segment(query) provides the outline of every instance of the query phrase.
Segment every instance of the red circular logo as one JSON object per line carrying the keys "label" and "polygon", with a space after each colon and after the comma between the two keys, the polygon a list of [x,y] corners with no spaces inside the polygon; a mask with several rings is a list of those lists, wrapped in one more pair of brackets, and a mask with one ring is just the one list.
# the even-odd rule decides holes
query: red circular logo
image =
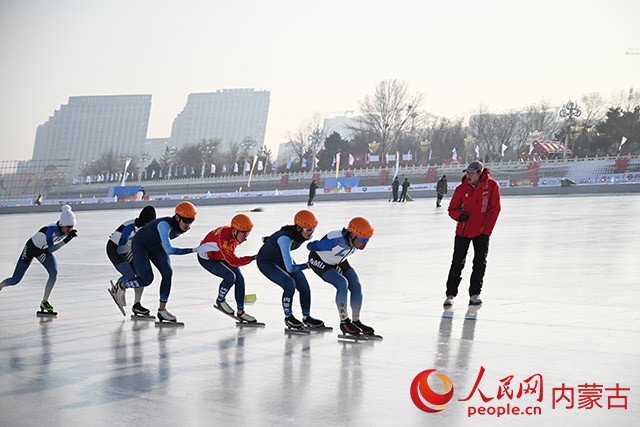
{"label": "red circular logo", "polygon": [[436,369],[431,369],[420,372],[413,380],[410,389],[411,398],[416,407],[424,412],[433,413],[440,412],[447,406],[448,402],[452,399],[454,390],[452,381],[445,374],[435,373],[435,376],[439,378],[443,385],[444,392],[442,394],[434,392],[428,384],[428,379],[430,375]]}

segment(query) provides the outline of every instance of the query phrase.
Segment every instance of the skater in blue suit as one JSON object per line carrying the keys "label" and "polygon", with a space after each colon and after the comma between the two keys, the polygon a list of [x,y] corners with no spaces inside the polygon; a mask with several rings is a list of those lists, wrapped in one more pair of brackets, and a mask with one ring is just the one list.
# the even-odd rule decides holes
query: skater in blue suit
{"label": "skater in blue suit", "polygon": [[[358,250],[364,250],[369,240],[373,236],[374,228],[366,218],[360,217],[355,217],[349,223],[346,229],[331,231],[320,240],[309,242],[306,248],[310,250],[309,259],[309,267],[326,282],[336,287],[336,296],[335,300],[340,318],[340,328],[343,334],[358,335],[362,333],[366,335],[374,335],[374,329],[360,322],[360,314],[362,303],[362,288],[358,275],[348,262],[347,258]],[[353,321],[349,318],[347,306],[348,291],[350,295],[350,302]]]}
{"label": "skater in blue suit", "polygon": [[188,231],[195,220],[197,213],[196,207],[191,202],[182,202],[177,205],[173,216],[158,218],[147,224],[138,231],[132,241],[132,249],[134,269],[137,277],[116,283],[109,291],[117,305],[121,308],[126,305],[125,294],[125,288],[131,288],[146,287],[152,283],[154,276],[151,266],[152,262],[160,272],[162,278],[160,288],[160,301],[157,316],[160,321],[177,322],[176,317],[168,311],[166,307],[171,289],[173,272],[170,261],[169,255],[183,255],[196,252],[198,248],[177,248],[172,246],[170,241]]}
{"label": "skater in blue suit", "polygon": [[55,223],[43,227],[27,241],[22,251],[12,276],[3,280],[0,284],[0,291],[3,287],[16,285],[21,281],[34,258],[38,260],[44,267],[47,271],[49,276],[45,288],[43,298],[40,304],[40,311],[55,314],[54,309],[51,305],[48,300],[56,281],[58,272],[56,260],[53,253],[67,244],[78,235],[75,229],[76,217],[69,205],[64,205],[59,220]]}
{"label": "skater in blue suit", "polygon": [[[305,326],[312,327],[324,327],[324,321],[310,317],[311,294],[309,285],[302,270],[309,268],[307,264],[295,264],[290,252],[297,249],[310,238],[319,222],[315,214],[308,210],[301,210],[294,217],[294,225],[286,225],[272,235],[264,239],[264,243],[257,255],[257,265],[260,271],[270,280],[283,288],[282,303],[285,319],[285,325],[291,328],[300,329]],[[302,322],[294,317],[292,311],[292,302],[296,289],[300,295],[300,301],[303,318]]]}
{"label": "skater in blue suit", "polygon": [[[122,281],[135,278],[135,273],[133,264],[132,241],[137,232],[146,224],[156,219],[156,212],[153,206],[145,206],[141,211],[138,217],[126,221],[117,228],[110,236],[106,246],[107,256],[118,272],[122,275],[117,281]],[[135,294],[135,300],[132,309],[133,313],[139,315],[148,316],[150,311],[141,305],[141,299],[144,288],[142,287],[134,288]]]}

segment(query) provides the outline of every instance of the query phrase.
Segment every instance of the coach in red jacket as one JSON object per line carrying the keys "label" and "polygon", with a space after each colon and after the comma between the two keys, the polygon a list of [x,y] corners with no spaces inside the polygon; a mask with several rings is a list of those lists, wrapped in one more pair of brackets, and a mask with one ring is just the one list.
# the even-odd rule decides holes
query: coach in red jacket
{"label": "coach in red jacket", "polygon": [[470,282],[469,292],[470,298],[469,305],[479,305],[483,303],[480,298],[486,266],[490,236],[496,223],[501,208],[500,201],[500,192],[498,183],[490,177],[490,171],[479,161],[473,161],[467,168],[460,184],[455,190],[448,208],[449,216],[457,222],[453,257],[447,281],[446,299],[443,307],[452,307],[462,277],[461,277],[470,243],[473,243],[474,250],[473,267]]}

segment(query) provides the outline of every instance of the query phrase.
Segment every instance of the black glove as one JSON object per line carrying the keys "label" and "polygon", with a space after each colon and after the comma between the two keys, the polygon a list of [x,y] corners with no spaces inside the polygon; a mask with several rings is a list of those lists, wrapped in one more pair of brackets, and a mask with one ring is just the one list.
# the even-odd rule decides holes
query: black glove
{"label": "black glove", "polygon": [[65,244],[69,243],[73,238],[77,237],[77,230],[73,229],[72,229],[63,240]]}
{"label": "black glove", "polygon": [[257,257],[257,255],[254,255],[250,257],[251,259],[251,261],[255,261]]}
{"label": "black glove", "polygon": [[460,222],[466,222],[469,218],[468,214],[467,214],[463,212],[459,217],[458,220]]}

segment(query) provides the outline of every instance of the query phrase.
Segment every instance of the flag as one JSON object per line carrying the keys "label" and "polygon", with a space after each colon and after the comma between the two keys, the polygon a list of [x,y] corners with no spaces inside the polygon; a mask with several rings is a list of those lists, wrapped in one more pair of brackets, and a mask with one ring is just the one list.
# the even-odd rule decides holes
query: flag
{"label": "flag", "polygon": [[152,169],[151,178],[154,178],[156,173],[155,168],[153,171]]}
{"label": "flag", "polygon": [[167,173],[167,177],[169,180],[172,176],[172,169],[170,166]]}
{"label": "flag", "polygon": [[262,171],[264,168],[264,166],[262,160],[259,160],[258,163],[257,167],[258,171]]}
{"label": "flag", "polygon": [[126,181],[126,176],[127,170],[132,160],[131,158],[126,158],[124,169],[122,177],[123,178],[122,181],[121,185],[124,186]]}
{"label": "flag", "polygon": [[319,160],[317,157],[314,157],[314,163],[315,161],[314,167],[317,167]]}
{"label": "flag", "polygon": [[331,165],[332,167],[335,166],[336,162],[336,157],[334,156],[332,160],[332,165]]}
{"label": "flag", "polygon": [[291,159],[288,159],[286,165],[286,169],[289,170],[291,169],[292,161]]}
{"label": "flag", "polygon": [[452,159],[456,160],[457,158],[457,151],[455,147],[454,147],[452,151]]}
{"label": "flag", "polygon": [[561,142],[559,139],[557,142],[556,152],[559,152],[557,153],[561,152]]}
{"label": "flag", "polygon": [[504,153],[505,151],[508,147],[507,145],[503,143],[501,149],[501,156],[504,157]]}
{"label": "flag", "polygon": [[161,169],[159,172],[159,178],[163,178],[163,173]]}
{"label": "flag", "polygon": [[302,158],[301,164],[301,168],[303,169],[306,168],[307,164],[307,160],[306,158]]}
{"label": "flag", "polygon": [[412,155],[411,151],[406,152],[408,153],[402,155],[402,160],[405,161],[412,161]]}
{"label": "flag", "polygon": [[243,173],[246,173],[250,171],[251,167],[251,166],[248,160],[245,160],[244,166],[243,169]]}
{"label": "flag", "polygon": [[210,171],[213,176],[216,172],[216,165],[212,163],[211,166],[211,167]]}
{"label": "flag", "polygon": [[227,167],[226,163],[224,164],[223,164],[222,168],[222,172],[223,174],[227,172]]}
{"label": "flag", "polygon": [[183,166],[183,171],[182,176],[186,176],[187,174],[187,170],[186,166]]}
{"label": "flag", "polygon": [[195,175],[195,171],[193,166],[191,166],[191,171],[190,176],[194,176]]}
{"label": "flag", "polygon": [[339,178],[338,177],[340,162],[341,154],[339,151],[335,156],[335,178]]}
{"label": "flag", "polygon": [[277,162],[274,160],[272,163],[272,170],[277,170]]}
{"label": "flag", "polygon": [[[248,190],[250,190],[252,177],[253,172],[256,166],[258,155],[256,154],[253,159],[252,162],[249,172],[249,175],[247,183]],[[246,161],[244,166],[248,166],[248,161]]]}
{"label": "flag", "polygon": [[201,169],[201,175],[199,176],[204,177],[205,171],[205,163],[203,162]]}
{"label": "flag", "polygon": [[530,143],[529,150],[529,155],[531,155],[534,149],[534,144],[532,143]]}
{"label": "flag", "polygon": [[476,158],[479,159],[480,157],[480,149],[479,145],[477,145],[475,146],[475,150]]}
{"label": "flag", "polygon": [[380,160],[379,155],[375,155],[372,154],[368,155],[369,159],[369,162],[379,162]]}
{"label": "flag", "polygon": [[395,159],[396,163],[395,164],[394,179],[398,176],[399,172],[399,163],[400,157],[398,152],[396,152]]}
{"label": "flag", "polygon": [[349,154],[349,164],[350,166],[354,164],[355,160],[354,156],[351,154]]}
{"label": "flag", "polygon": [[621,151],[623,145],[626,143],[627,139],[626,137],[622,136],[622,137],[619,147],[619,151]]}
{"label": "flag", "polygon": [[395,161],[396,161],[397,156],[398,155],[394,154],[387,153],[386,155],[386,159],[387,163],[389,163]]}
{"label": "flag", "polygon": [[431,161],[432,159],[432,149],[433,148],[429,147],[429,153],[428,160]]}
{"label": "flag", "polygon": [[233,172],[236,173],[238,173],[239,169],[239,166],[237,162],[234,162]]}

